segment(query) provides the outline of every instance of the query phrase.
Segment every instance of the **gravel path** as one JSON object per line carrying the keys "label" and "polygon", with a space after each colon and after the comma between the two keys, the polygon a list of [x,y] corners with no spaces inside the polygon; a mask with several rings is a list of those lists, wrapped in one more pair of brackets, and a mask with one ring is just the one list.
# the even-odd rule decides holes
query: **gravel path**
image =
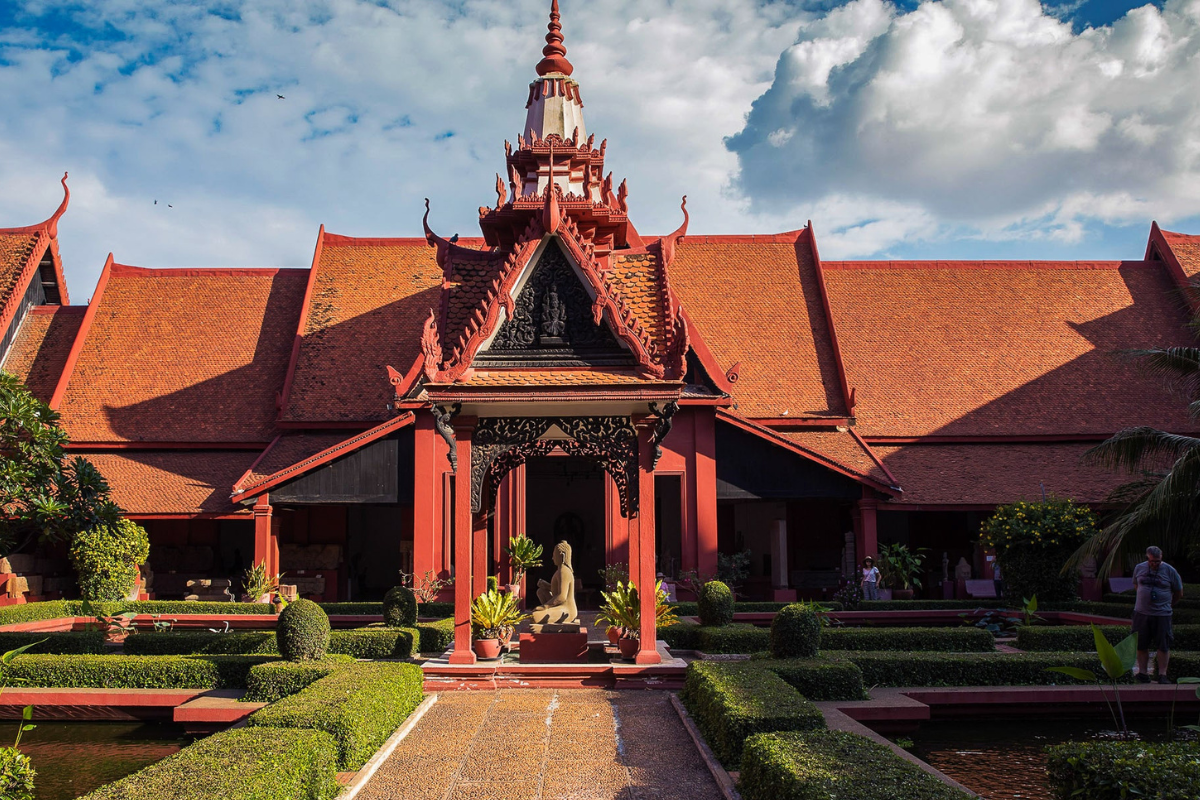
{"label": "gravel path", "polygon": [[661,691],[545,690],[520,689],[489,692],[444,692],[364,787],[358,800],[720,800],[720,791],[671,705],[669,695]]}

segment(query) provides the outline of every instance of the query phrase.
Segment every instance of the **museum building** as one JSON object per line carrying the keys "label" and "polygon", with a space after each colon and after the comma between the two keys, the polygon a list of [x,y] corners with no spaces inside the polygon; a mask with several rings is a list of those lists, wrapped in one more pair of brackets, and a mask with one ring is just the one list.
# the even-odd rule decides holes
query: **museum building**
{"label": "museum building", "polygon": [[[685,198],[678,229],[664,237],[639,234],[630,213],[630,184],[605,171],[606,142],[588,133],[555,2],[520,136],[506,146],[491,205],[479,208],[480,236],[444,239],[426,202],[423,238],[353,238],[319,230],[309,269],[151,269],[107,261],[88,306],[70,306],[56,237],[70,196],[43,224],[0,230],[0,363],[59,413],[74,452],[88,457],[106,476],[121,507],[151,533],[152,590],[158,598],[182,598],[189,578],[238,576],[253,560],[285,572],[304,594],[329,601],[377,599],[405,573],[454,575],[460,607],[491,573],[508,577],[502,545],[521,531],[547,547],[570,541],[583,602],[596,601],[605,564],[625,563],[639,586],[689,570],[715,574],[718,554],[751,553],[745,594],[765,598],[820,596],[883,540],[930,548],[930,585],[941,578],[941,554],[974,562],[978,577],[991,577],[974,543],[980,520],[998,504],[1053,495],[1100,505],[1125,476],[1080,464],[1084,450],[1134,424],[1196,433],[1184,400],[1116,351],[1193,343],[1186,289],[1200,270],[1200,238],[1151,227],[1144,257],[1126,261],[825,261],[812,225],[779,234],[710,236],[689,231]],[[37,596],[69,590],[48,558]]]}

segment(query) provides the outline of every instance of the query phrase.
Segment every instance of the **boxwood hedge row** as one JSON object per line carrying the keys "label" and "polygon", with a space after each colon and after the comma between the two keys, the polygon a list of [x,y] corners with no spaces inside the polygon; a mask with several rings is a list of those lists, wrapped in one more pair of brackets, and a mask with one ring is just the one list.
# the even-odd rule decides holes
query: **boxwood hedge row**
{"label": "boxwood hedge row", "polygon": [[852,733],[836,731],[811,731],[800,733],[765,733],[752,736],[746,743],[743,755],[739,789],[744,800],[853,800],[893,798],[907,800],[965,800],[970,796],[944,783],[882,745]]}
{"label": "boxwood hedge row", "polygon": [[[973,627],[949,628],[916,627],[910,628],[868,628],[824,627],[820,634],[820,650],[983,652],[994,650],[994,637],[985,630]],[[695,650],[713,654],[745,654],[768,650],[770,646],[770,630],[743,623],[714,627],[704,626],[689,622],[682,622],[661,630],[658,635],[671,647],[678,650]]]}
{"label": "boxwood hedge row", "polygon": [[1091,800],[1124,800],[1135,797],[1155,798],[1159,800],[1193,800],[1200,796],[1200,760],[1195,743],[1094,742],[1071,742],[1047,748],[1047,773],[1059,797],[1079,797]]}
{"label": "boxwood hedge row", "polygon": [[246,683],[247,693],[243,699],[250,702],[272,702],[297,693],[337,669],[342,668],[354,662],[351,657],[343,655],[328,655],[324,660],[303,662],[274,661],[255,665],[249,671]]}
{"label": "boxwood hedge row", "polygon": [[746,664],[737,664],[697,661],[689,665],[685,677],[684,702],[716,756],[728,768],[736,768],[741,759],[743,744],[750,734],[765,732],[809,730],[825,727],[824,717],[821,712],[786,682],[771,671]]}
{"label": "boxwood hedge row", "polygon": [[84,796],[84,800],[208,800],[228,797],[232,800],[329,800],[338,794],[340,787],[337,782],[337,744],[330,735],[321,731],[261,727],[236,729],[217,733],[125,778],[106,785]]}
{"label": "boxwood hedge row", "polygon": [[419,650],[423,653],[441,653],[453,646],[454,636],[454,622],[453,617],[432,622],[418,622],[416,626],[419,633]]}
{"label": "boxwood hedge row", "polygon": [[[273,610],[269,604],[198,601],[124,601],[91,604],[95,613],[112,616],[131,611],[141,614],[172,616],[193,614],[224,615],[271,614]],[[0,625],[4,625],[66,617],[87,616],[81,601],[72,600],[68,601],[47,601],[0,607]]]}
{"label": "boxwood hedge row", "polygon": [[[1080,651],[1094,648],[1094,635],[1090,626],[1022,626],[1017,631],[1016,648],[1027,651]],[[1200,650],[1200,624],[1173,625],[1174,640],[1173,648],[1181,650]],[[1129,635],[1131,631],[1129,626],[1099,626],[1109,643],[1116,644]]]}
{"label": "boxwood hedge row", "polygon": [[[912,653],[844,651],[827,657],[847,660],[857,665],[861,671],[865,686],[972,686],[1076,684],[1072,679],[1057,673],[1045,672],[1047,667],[1068,666],[1088,669],[1098,674],[1104,674],[1095,652],[1036,652],[1015,654],[959,653]],[[1173,652],[1170,663],[1170,676],[1200,675],[1200,653]]]}
{"label": "boxwood hedge row", "polygon": [[345,770],[356,769],[366,762],[423,699],[423,673],[418,665],[398,663],[356,663],[330,673],[296,694],[284,698],[256,712],[247,720],[250,726],[317,729],[331,734],[337,742],[339,768]]}
{"label": "boxwood hedge row", "polygon": [[16,659],[4,669],[3,678],[9,684],[36,687],[86,688],[244,688],[251,667],[276,658],[260,656],[115,656],[86,654],[78,655],[36,655],[28,653]]}
{"label": "boxwood hedge row", "polygon": [[818,657],[813,659],[798,659],[776,660],[764,659],[745,662],[748,666],[753,666],[769,670],[778,676],[806,698],[813,701],[856,700],[866,699],[861,671],[853,662]]}
{"label": "boxwood hedge row", "polygon": [[18,632],[0,631],[0,654],[35,642],[39,643],[27,652],[33,654],[103,654],[111,650],[105,646],[105,635],[104,631],[62,632]]}
{"label": "boxwood hedge row", "polygon": [[[123,646],[126,653],[139,655],[196,654],[253,654],[278,655],[276,636],[271,632],[249,631],[235,631],[227,633],[214,633],[210,631],[178,632],[138,634],[127,638]],[[364,659],[407,658],[417,654],[421,632],[412,628],[395,628],[374,627],[331,631],[327,653],[342,654]]]}

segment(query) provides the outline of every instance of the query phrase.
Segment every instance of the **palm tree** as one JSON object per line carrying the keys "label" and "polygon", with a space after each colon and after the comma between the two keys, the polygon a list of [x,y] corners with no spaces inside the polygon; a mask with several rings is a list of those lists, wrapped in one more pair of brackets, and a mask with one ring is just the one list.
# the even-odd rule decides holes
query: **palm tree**
{"label": "palm tree", "polygon": [[[1184,553],[1200,545],[1200,438],[1163,431],[1147,426],[1126,428],[1084,454],[1084,463],[1128,470],[1139,477],[1115,489],[1108,500],[1124,505],[1100,532],[1083,544],[1069,560],[1067,568],[1077,566],[1089,557],[1096,559],[1102,577],[1128,555],[1139,554],[1153,543],[1169,552]],[[1200,419],[1200,347],[1172,347],[1131,351],[1127,354],[1142,360],[1151,373],[1166,378],[1189,399],[1189,414],[1194,419]]]}

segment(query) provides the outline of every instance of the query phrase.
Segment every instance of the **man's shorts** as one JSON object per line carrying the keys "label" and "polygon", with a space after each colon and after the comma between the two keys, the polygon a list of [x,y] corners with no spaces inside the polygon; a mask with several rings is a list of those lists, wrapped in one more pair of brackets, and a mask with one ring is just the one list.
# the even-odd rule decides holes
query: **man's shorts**
{"label": "man's shorts", "polygon": [[1137,634],[1137,649],[1143,651],[1153,650],[1166,652],[1170,651],[1173,641],[1172,616],[1153,616],[1135,612],[1132,621],[1132,631]]}

